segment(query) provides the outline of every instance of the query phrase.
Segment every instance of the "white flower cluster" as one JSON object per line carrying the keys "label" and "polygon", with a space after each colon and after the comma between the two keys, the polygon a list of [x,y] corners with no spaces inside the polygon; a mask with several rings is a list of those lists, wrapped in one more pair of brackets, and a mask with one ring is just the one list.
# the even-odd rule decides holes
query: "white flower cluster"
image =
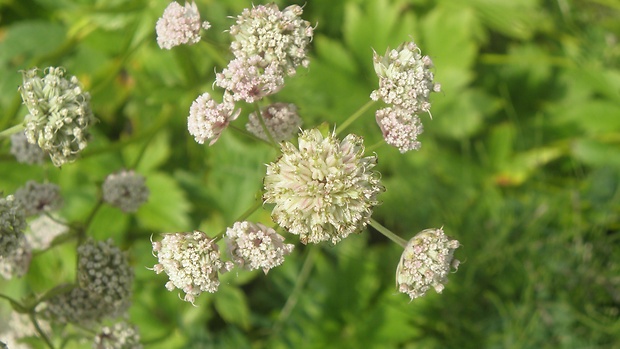
{"label": "white flower cluster", "polygon": [[46,215],[41,215],[29,223],[29,232],[26,236],[31,247],[36,250],[43,250],[48,248],[55,238],[69,231],[69,227],[53,218]]}
{"label": "white flower cluster", "polygon": [[14,195],[15,199],[21,206],[26,216],[34,216],[46,212],[54,211],[60,208],[63,204],[63,200],[60,191],[60,187],[51,183],[38,183],[35,181],[28,181],[25,185],[17,190]]}
{"label": "white flower cluster", "polygon": [[292,252],[294,244],[284,244],[284,237],[276,233],[274,229],[264,226],[263,224],[244,221],[245,222],[235,222],[233,226],[227,229],[226,234],[226,240],[229,253],[236,264],[242,267],[246,267],[250,270],[261,269],[266,273],[271,269],[283,263],[284,257]]}
{"label": "white flower cluster", "polygon": [[302,124],[302,121],[297,112],[297,108],[294,104],[284,103],[274,103],[261,110],[261,115],[265,125],[265,128],[263,127],[260,116],[255,113],[250,113],[248,122],[246,125],[246,129],[255,136],[269,142],[269,138],[265,132],[266,128],[275,142],[278,142],[290,139],[298,132]]}
{"label": "white flower cluster", "polygon": [[153,250],[159,262],[152,269],[158,274],[165,271],[170,280],[166,283],[166,287],[170,292],[176,288],[180,289],[185,293],[184,300],[193,303],[196,297],[205,291],[213,293],[217,291],[220,284],[218,273],[223,273],[231,270],[234,265],[230,262],[222,262],[219,249],[215,242],[204,233],[199,231],[187,233],[175,233],[165,234],[162,241],[153,241]]}
{"label": "white flower cluster", "polygon": [[112,326],[104,326],[94,338],[93,343],[93,349],[141,349],[144,347],[140,343],[140,335],[136,327],[126,322],[122,321],[117,323]]}
{"label": "white flower cluster", "polygon": [[452,268],[458,268],[459,261],[453,258],[454,250],[459,247],[459,242],[455,240],[450,240],[444,233],[442,228],[437,229],[427,229],[420,232],[409,241],[401,257],[397,268],[396,277],[396,282],[400,292],[408,294],[412,300],[422,296],[432,287],[440,294],[447,282],[447,276]]}
{"label": "white flower cluster", "polygon": [[209,93],[204,93],[193,102],[190,108],[190,114],[188,118],[188,129],[190,134],[195,138],[196,142],[202,144],[208,140],[210,145],[214,144],[218,139],[223,131],[228,125],[232,121],[236,119],[240,113],[240,110],[234,110],[234,102],[229,94],[225,92],[222,103],[218,103],[213,100]]}
{"label": "white flower cluster", "polygon": [[[27,338],[40,337],[28,314],[24,314],[13,311],[7,320],[0,323],[7,326],[2,326],[0,334],[0,348],[3,348],[2,343],[6,344],[4,348],[15,349],[32,349]],[[51,325],[46,321],[38,319],[39,328],[45,333],[49,335],[51,332]]]}
{"label": "white flower cluster", "polygon": [[15,199],[13,195],[9,195],[6,197],[0,197],[0,257],[8,256],[21,245],[21,240],[25,239],[23,231],[26,227],[26,224],[24,212]]}
{"label": "white flower cluster", "polygon": [[242,100],[252,103],[268,95],[278,92],[284,85],[284,77],[294,75],[299,64],[307,68],[309,61],[307,57],[307,48],[313,36],[313,29],[310,23],[299,18],[303,11],[299,5],[292,5],[280,11],[276,5],[272,3],[267,5],[260,5],[244,10],[230,30],[234,40],[231,44],[231,50],[235,57],[224,71],[216,75],[216,85],[231,92],[235,101]]}
{"label": "white flower cluster", "polygon": [[302,243],[316,243],[329,240],[334,244],[352,233],[359,233],[369,222],[373,207],[378,204],[376,196],[384,190],[379,180],[379,173],[372,170],[376,163],[376,156],[363,157],[364,150],[362,137],[351,134],[340,141],[332,134],[324,137],[318,129],[303,131],[299,137],[299,148],[288,142],[282,142],[282,156],[275,162],[268,165],[264,183],[265,189],[264,202],[275,204],[271,218],[291,233],[299,235]]}
{"label": "white flower cluster", "polygon": [[150,193],[149,189],[145,184],[145,178],[133,171],[128,171],[124,170],[117,173],[108,175],[105,180],[102,187],[104,201],[109,204],[120,209],[124,212],[133,212],[137,211],[139,207],[147,201]]}
{"label": "white flower cluster", "polygon": [[23,72],[23,83],[19,88],[24,103],[29,111],[24,120],[26,135],[29,143],[36,144],[43,150],[49,154],[54,165],[59,167],[64,164],[75,161],[78,155],[87,145],[89,135],[87,130],[96,120],[90,108],[90,94],[82,90],[76,77],[72,76],[68,81],[64,76],[65,72],[62,68],[50,67],[45,69],[43,78],[39,77],[37,68]]}
{"label": "white flower cluster", "polygon": [[440,85],[433,82],[434,76],[430,69],[434,66],[429,56],[421,56],[419,47],[413,42],[407,42],[392,50],[388,50],[384,56],[379,56],[375,51],[373,60],[375,71],[379,78],[379,88],[373,91],[370,96],[372,100],[382,100],[391,107],[378,110],[376,116],[377,121],[382,131],[387,143],[397,147],[403,153],[410,150],[419,149],[420,145],[416,140],[422,129],[418,115],[423,112],[429,112],[431,105],[429,101],[430,92],[440,92]]}
{"label": "white flower cluster", "polygon": [[173,47],[185,44],[194,44],[200,41],[200,31],[202,27],[206,30],[210,28],[209,22],[205,21],[201,21],[199,13],[195,2],[186,2],[184,7],[175,1],[172,1],[166,8],[161,18],[159,18],[156,24],[157,44],[163,49],[170,49]]}

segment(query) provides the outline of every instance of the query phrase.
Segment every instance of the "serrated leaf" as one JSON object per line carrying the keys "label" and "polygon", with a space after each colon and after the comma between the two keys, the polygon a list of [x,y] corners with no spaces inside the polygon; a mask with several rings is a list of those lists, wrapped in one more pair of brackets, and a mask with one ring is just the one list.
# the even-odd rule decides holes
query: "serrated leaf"
{"label": "serrated leaf", "polygon": [[150,191],[150,195],[148,201],[140,208],[136,214],[141,226],[159,232],[190,231],[193,229],[189,216],[189,212],[191,205],[187,200],[185,194],[175,179],[164,173],[160,172],[152,172],[146,178],[146,184]]}
{"label": "serrated leaf", "polygon": [[236,324],[245,329],[247,329],[249,325],[249,315],[250,313],[246,298],[242,291],[238,288],[225,285],[221,285],[218,291],[214,295],[214,305],[221,317],[229,323]]}

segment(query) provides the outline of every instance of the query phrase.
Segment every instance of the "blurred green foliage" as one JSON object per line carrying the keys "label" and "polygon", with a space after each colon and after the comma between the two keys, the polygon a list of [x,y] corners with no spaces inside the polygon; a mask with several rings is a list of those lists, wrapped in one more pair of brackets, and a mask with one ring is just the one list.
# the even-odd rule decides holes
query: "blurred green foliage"
{"label": "blurred green foliage", "polygon": [[[432,60],[443,92],[433,96],[432,119],[423,115],[422,150],[405,154],[384,145],[371,109],[346,131],[361,134],[377,154],[386,191],[373,217],[407,240],[423,228],[444,226],[446,233],[462,243],[455,256],[463,262],[441,295],[433,293],[411,302],[394,288],[394,272],[402,249],[371,229],[333,246],[298,246],[288,260],[266,276],[252,271],[226,274],[219,292],[199,297],[195,308],[164,288],[165,277],[145,269],[156,263],[148,237],[159,233],[200,229],[214,235],[233,223],[259,196],[266,163],[275,159],[276,150],[260,146],[229,129],[212,147],[197,145],[185,129],[189,105],[201,92],[212,91],[215,70],[220,71],[230,58],[227,30],[236,15],[251,2],[202,0],[197,2],[203,17],[213,25],[198,45],[161,51],[155,41],[154,25],[168,2],[140,0],[0,0],[0,130],[21,122],[25,111],[17,92],[22,70],[59,64],[78,77],[92,95],[93,110],[100,121],[95,127],[94,137],[80,160],[61,169],[18,164],[9,153],[9,141],[0,139],[0,190],[10,194],[29,179],[59,183],[66,203],[61,215],[71,221],[84,221],[97,200],[100,185],[107,174],[132,166],[145,177],[153,196],[137,214],[128,216],[113,208],[102,208],[93,221],[88,233],[99,239],[111,237],[130,252],[136,273],[131,320],[138,325],[147,348],[606,348],[620,347],[620,94],[620,2],[613,0],[461,0],[390,0],[304,1],[304,18],[317,24],[309,69],[300,71],[275,98],[298,104],[306,129],[325,122],[336,126],[367,102],[377,82],[372,65],[372,49],[379,53],[413,39]],[[32,292],[41,293],[73,277],[74,245],[68,244],[36,257],[27,278],[0,282],[0,292],[19,298]],[[250,218],[269,222],[269,211],[261,210]],[[249,107],[234,124],[243,127]],[[67,349],[81,346],[69,340]],[[294,2],[276,1],[281,7]]]}

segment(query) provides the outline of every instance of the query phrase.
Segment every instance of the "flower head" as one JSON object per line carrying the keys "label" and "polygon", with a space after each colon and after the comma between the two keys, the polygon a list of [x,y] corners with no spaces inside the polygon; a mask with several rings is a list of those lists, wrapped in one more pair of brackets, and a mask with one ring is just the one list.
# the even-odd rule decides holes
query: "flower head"
{"label": "flower head", "polygon": [[19,88],[24,103],[29,111],[24,120],[26,135],[29,143],[36,144],[43,150],[49,154],[55,166],[60,166],[66,163],[75,161],[78,155],[87,145],[89,135],[87,130],[96,120],[90,108],[90,95],[82,90],[75,75],[68,80],[64,78],[65,71],[61,68],[50,67],[45,69],[43,78],[39,77],[37,68],[23,72],[23,83]]}
{"label": "flower head", "polygon": [[379,173],[371,170],[376,164],[376,156],[363,157],[364,150],[362,138],[352,134],[339,141],[334,134],[324,137],[318,129],[302,131],[299,137],[299,148],[288,142],[282,142],[282,156],[276,161],[268,165],[264,181],[265,191],[263,198],[265,203],[275,203],[271,218],[291,233],[299,235],[303,243],[316,243],[329,240],[336,243],[350,234],[360,232],[369,222],[373,207],[378,204],[376,196],[384,190],[379,180]]}
{"label": "flower head", "polygon": [[118,303],[105,302],[100,294],[92,292],[79,287],[75,287],[64,292],[57,294],[44,303],[42,313],[47,318],[52,319],[59,323],[76,323],[80,324],[98,322],[105,318],[114,318],[123,315],[127,310],[130,304],[129,301]]}
{"label": "flower head", "polygon": [[145,178],[131,170],[129,171],[124,170],[117,173],[108,175],[105,180],[102,187],[104,201],[111,205],[119,208],[124,212],[133,212],[137,211],[139,207],[147,201],[150,194],[149,188],[145,185]]}
{"label": "flower head", "polygon": [[144,347],[140,343],[140,335],[136,326],[130,324],[124,321],[120,321],[112,326],[103,326],[94,338],[93,345],[93,349],[140,349]]}
{"label": "flower head", "polygon": [[153,250],[157,255],[159,263],[152,268],[158,274],[164,271],[168,276],[170,281],[166,283],[166,288],[170,291],[178,288],[185,292],[184,300],[193,303],[196,297],[205,291],[213,293],[217,291],[220,283],[218,273],[228,272],[233,266],[229,261],[225,263],[221,260],[218,245],[204,233],[199,231],[188,233],[177,233],[165,234],[162,241],[153,242]]}
{"label": "flower head", "polygon": [[[262,109],[261,114],[266,127],[274,141],[278,142],[290,139],[294,135],[298,132],[302,124],[302,121],[297,112],[297,108],[294,104],[282,103],[274,103]],[[246,126],[247,130],[254,135],[264,140],[269,141],[269,139],[265,132],[260,119],[256,112],[249,115],[249,120]]]}
{"label": "flower head", "polygon": [[25,215],[23,210],[12,195],[8,195],[7,197],[0,197],[0,257],[7,256],[11,254],[14,250],[20,246],[21,240],[25,239],[23,231],[26,227]]}
{"label": "flower head", "polygon": [[26,216],[32,216],[59,209],[63,205],[63,200],[60,191],[60,187],[51,183],[38,183],[35,181],[28,181],[25,186],[18,189],[15,193],[15,199],[21,206]]}
{"label": "flower head", "polygon": [[432,287],[440,294],[447,282],[447,276],[451,268],[457,268],[459,264],[459,260],[453,259],[454,250],[459,247],[458,241],[449,239],[444,233],[442,228],[437,229],[427,229],[420,232],[409,241],[401,257],[397,268],[396,277],[397,286],[400,292],[408,294],[411,299],[417,298],[422,296]]}
{"label": "flower head", "polygon": [[129,263],[127,255],[114,245],[113,241],[110,239],[105,242],[90,240],[78,247],[78,267],[77,278],[80,287],[88,292],[100,296],[102,303],[117,305],[126,304],[131,297],[131,288],[134,276],[133,271]]}
{"label": "flower head", "polygon": [[400,108],[385,107],[376,111],[376,120],[381,129],[384,138],[387,144],[397,147],[402,153],[412,150],[418,150],[422,144],[417,140],[418,135],[423,132],[423,126],[418,116],[410,113]]}
{"label": "flower head", "polygon": [[292,252],[294,244],[284,244],[284,238],[273,229],[258,223],[245,222],[235,222],[233,226],[227,229],[226,234],[226,240],[229,252],[235,264],[253,270],[261,268],[266,273],[271,269],[283,263],[284,257]]}
{"label": "flower head", "polygon": [[219,104],[212,99],[209,93],[204,93],[193,102],[190,108],[190,114],[188,118],[188,129],[190,134],[195,138],[196,142],[202,144],[208,140],[210,145],[214,144],[219,138],[221,134],[231,121],[235,120],[240,113],[240,110],[234,110],[235,105],[231,95],[227,93],[224,94],[223,103]]}
{"label": "flower head", "polygon": [[417,114],[430,111],[429,97],[431,92],[439,92],[441,86],[433,82],[434,76],[430,70],[433,66],[431,59],[427,56],[421,56],[419,47],[411,41],[400,45],[397,49],[387,51],[385,56],[379,56],[375,51],[374,56],[374,67],[379,79],[379,88],[371,93],[371,100],[382,100],[386,103],[402,109],[411,114]]}
{"label": "flower head", "polygon": [[258,63],[262,60],[260,56],[256,55],[248,58],[236,58],[229,62],[228,66],[220,73],[216,74],[215,84],[229,92],[235,101],[243,100],[248,103],[253,103],[263,98],[263,97],[277,93],[284,85],[284,77],[275,62],[262,68]]}
{"label": "flower head", "polygon": [[237,21],[230,29],[230,34],[235,38],[231,45],[231,49],[235,57],[247,60],[251,57],[260,56],[260,61],[255,65],[264,68],[272,64],[276,65],[278,70],[289,76],[295,74],[296,68],[300,65],[307,67],[309,62],[306,56],[307,47],[312,39],[313,29],[309,22],[302,20],[299,16],[304,12],[299,5],[292,5],[280,11],[275,3],[260,5],[245,10],[237,17]]}
{"label": "flower head", "polygon": [[10,152],[14,155],[16,159],[19,163],[31,164],[41,164],[45,161],[46,154],[37,144],[33,144],[29,143],[26,134],[23,132],[19,132],[11,135],[11,147]]}
{"label": "flower head", "polygon": [[157,44],[163,49],[167,49],[184,44],[194,44],[200,41],[200,31],[202,27],[206,30],[210,28],[209,22],[205,21],[201,22],[199,13],[195,1],[190,3],[186,2],[184,7],[175,1],[172,1],[166,8],[161,18],[159,18],[156,24]]}

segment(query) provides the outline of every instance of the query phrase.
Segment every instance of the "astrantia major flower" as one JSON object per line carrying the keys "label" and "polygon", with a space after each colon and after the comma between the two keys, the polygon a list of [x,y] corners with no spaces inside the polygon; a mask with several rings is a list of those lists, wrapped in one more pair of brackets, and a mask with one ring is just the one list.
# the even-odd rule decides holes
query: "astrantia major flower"
{"label": "astrantia major flower", "polygon": [[341,141],[333,134],[324,137],[318,129],[305,130],[299,135],[299,148],[288,142],[282,142],[282,155],[278,160],[268,165],[264,183],[265,189],[264,202],[276,204],[271,214],[274,221],[291,233],[299,235],[303,243],[317,243],[323,241],[330,241],[336,243],[352,233],[359,233],[368,224],[374,206],[378,204],[377,195],[384,190],[379,180],[380,174],[372,169],[376,164],[376,156],[363,157],[364,150],[362,137],[350,134]]}
{"label": "astrantia major flower", "polygon": [[43,78],[39,77],[37,68],[23,72],[23,83],[19,88],[24,103],[30,112],[24,118],[25,133],[29,142],[37,145],[49,154],[54,165],[60,166],[66,163],[75,161],[78,155],[87,145],[89,135],[87,130],[96,120],[90,108],[90,95],[82,90],[76,77],[72,76],[68,81],[64,76],[65,72],[62,68],[49,67],[45,69]]}
{"label": "astrantia major flower", "polygon": [[235,38],[231,45],[231,49],[236,58],[247,59],[258,55],[260,59],[256,66],[264,68],[274,63],[283,74],[294,75],[296,68],[300,65],[307,67],[309,62],[306,56],[307,47],[312,39],[313,29],[310,23],[298,17],[303,13],[303,9],[297,5],[291,5],[280,11],[275,3],[254,6],[250,9],[246,9],[237,17],[237,21],[230,29],[230,34]]}
{"label": "astrantia major flower", "polygon": [[419,47],[414,42],[407,42],[392,50],[387,50],[385,56],[379,56],[375,51],[374,56],[374,67],[379,79],[379,88],[371,93],[371,100],[382,100],[386,103],[402,109],[411,114],[416,114],[429,111],[431,106],[429,100],[430,92],[440,92],[440,85],[433,82],[434,76],[430,69],[433,67],[432,60],[427,56],[421,56]]}
{"label": "astrantia major flower", "polygon": [[376,115],[376,119],[377,123],[381,129],[384,138],[387,144],[397,147],[402,153],[412,150],[418,150],[422,144],[417,140],[418,135],[423,132],[423,126],[418,116],[400,108],[387,107],[377,110]]}
{"label": "astrantia major flower", "polygon": [[458,267],[459,261],[453,258],[454,250],[459,247],[458,241],[449,239],[444,233],[442,228],[437,229],[427,229],[420,232],[409,241],[401,257],[397,268],[396,279],[398,290],[409,295],[411,299],[417,298],[422,296],[432,287],[440,294],[447,282],[447,276],[451,269]]}
{"label": "astrantia major flower", "polygon": [[166,283],[166,287],[170,292],[176,288],[181,289],[185,294],[184,300],[193,303],[196,297],[205,291],[213,293],[217,291],[220,284],[218,273],[228,272],[233,266],[231,262],[225,262],[221,260],[219,248],[215,242],[204,233],[199,231],[187,233],[176,233],[164,234],[162,241],[153,241],[153,251],[159,262],[152,269],[158,274],[165,271],[170,280]]}
{"label": "astrantia major flower", "polygon": [[[297,112],[297,108],[294,104],[284,103],[275,103],[261,109],[262,118],[268,131],[275,142],[278,142],[289,139],[298,132],[302,124],[302,121]],[[249,115],[249,120],[246,125],[246,129],[255,136],[267,141],[269,141],[261,121],[256,112]]]}
{"label": "astrantia major flower", "polygon": [[20,246],[21,240],[25,239],[24,234],[24,230],[26,226],[24,211],[15,199],[13,195],[9,195],[6,197],[0,197],[0,257],[7,256]]}
{"label": "astrantia major flower", "polygon": [[235,110],[234,100],[229,93],[225,93],[223,99],[223,103],[218,103],[213,100],[209,93],[204,93],[197,98],[192,104],[190,108],[190,113],[188,119],[188,128],[189,132],[199,144],[203,144],[205,141],[209,141],[209,145],[213,144],[217,141],[221,134],[231,121],[235,120],[240,115],[240,110]]}
{"label": "astrantia major flower", "polygon": [[124,212],[136,212],[140,206],[144,204],[148,199],[150,192],[145,183],[145,178],[133,171],[124,170],[117,173],[111,174],[107,176],[102,186],[103,196],[103,200],[109,204],[120,209]]}
{"label": "astrantia major flower", "polygon": [[184,7],[175,1],[172,1],[166,8],[161,18],[159,18],[156,24],[157,44],[163,49],[167,49],[184,44],[194,44],[200,41],[200,31],[202,27],[206,30],[210,28],[209,22],[200,20],[200,16],[195,2],[186,2]]}
{"label": "astrantia major flower", "polygon": [[260,56],[256,55],[246,59],[237,58],[229,62],[228,66],[220,73],[216,74],[215,84],[229,92],[235,101],[243,100],[248,103],[253,103],[263,98],[263,97],[277,93],[284,85],[284,77],[280,72],[277,65],[273,63],[263,68],[258,65],[261,60]]}
{"label": "astrantia major flower", "polygon": [[250,270],[261,269],[266,273],[271,269],[283,263],[284,257],[292,252],[294,244],[284,244],[284,238],[273,229],[263,225],[263,224],[244,221],[245,222],[235,222],[233,226],[227,229],[225,239],[227,243],[228,250],[233,260],[237,265],[248,268]]}
{"label": "astrantia major flower", "polygon": [[51,183],[38,183],[35,181],[28,181],[25,186],[20,188],[16,191],[14,196],[16,201],[20,204],[26,216],[32,216],[59,209],[63,205],[63,200],[60,191],[60,187]]}

